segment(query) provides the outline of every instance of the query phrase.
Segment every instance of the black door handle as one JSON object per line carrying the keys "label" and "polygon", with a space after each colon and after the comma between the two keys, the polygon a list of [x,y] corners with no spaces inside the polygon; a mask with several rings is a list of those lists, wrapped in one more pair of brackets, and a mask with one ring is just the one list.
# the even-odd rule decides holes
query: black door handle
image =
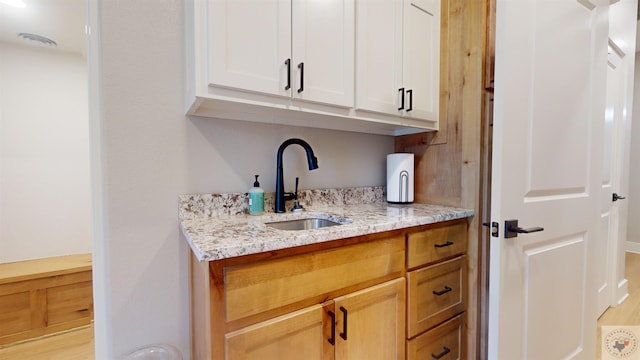
{"label": "black door handle", "polygon": [[510,238],[517,237],[518,233],[522,233],[526,234],[535,232],[539,232],[545,229],[541,227],[523,228],[518,226],[518,220],[505,220],[505,238]]}
{"label": "black door handle", "polygon": [[616,193],[613,193],[612,197],[612,201],[614,202],[618,200],[622,200],[626,199],[626,197],[620,196]]}
{"label": "black door handle", "polygon": [[343,307],[342,306],[339,308],[343,313],[343,332],[342,332],[339,334],[342,339],[347,340],[347,310]]}
{"label": "black door handle", "polygon": [[405,97],[405,88],[403,87],[404,88],[399,88],[398,92],[399,91],[401,95],[401,104],[398,110],[402,110],[404,109]]}
{"label": "black door handle", "polygon": [[298,65],[298,69],[300,70],[300,86],[297,92],[300,93],[304,90],[304,63],[302,62]]}
{"label": "black door handle", "polygon": [[409,96],[409,105],[407,109],[406,110],[407,112],[412,111],[412,96],[413,90],[411,89],[406,91]]}
{"label": "black door handle", "polygon": [[450,241],[446,241],[445,243],[439,244],[434,244],[434,247],[437,248],[441,248],[450,246],[454,244],[454,242]]}
{"label": "black door handle", "polygon": [[335,345],[335,315],[332,311],[328,311],[328,315],[330,316],[331,320],[331,336],[328,340],[328,341],[331,345]]}
{"label": "black door handle", "polygon": [[287,84],[284,89],[287,90],[291,89],[290,88],[291,82],[291,60],[289,59],[288,58],[285,62],[285,64],[287,68]]}

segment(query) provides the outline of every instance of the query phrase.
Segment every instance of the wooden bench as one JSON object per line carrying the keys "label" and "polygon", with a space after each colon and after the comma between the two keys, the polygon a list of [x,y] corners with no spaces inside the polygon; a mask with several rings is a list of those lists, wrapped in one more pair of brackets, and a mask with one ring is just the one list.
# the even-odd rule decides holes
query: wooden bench
{"label": "wooden bench", "polygon": [[92,269],[91,254],[80,254],[0,264],[0,345],[37,337],[90,324],[93,319]]}

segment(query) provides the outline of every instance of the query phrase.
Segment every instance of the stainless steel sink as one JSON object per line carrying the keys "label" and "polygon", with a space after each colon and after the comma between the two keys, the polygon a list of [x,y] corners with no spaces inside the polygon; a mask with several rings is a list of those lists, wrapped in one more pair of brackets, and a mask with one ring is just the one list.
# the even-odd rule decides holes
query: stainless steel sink
{"label": "stainless steel sink", "polygon": [[333,226],[342,225],[342,224],[327,219],[317,218],[309,218],[305,219],[300,219],[284,221],[272,222],[265,223],[267,226],[281,230],[290,230],[288,231],[303,230],[316,229]]}

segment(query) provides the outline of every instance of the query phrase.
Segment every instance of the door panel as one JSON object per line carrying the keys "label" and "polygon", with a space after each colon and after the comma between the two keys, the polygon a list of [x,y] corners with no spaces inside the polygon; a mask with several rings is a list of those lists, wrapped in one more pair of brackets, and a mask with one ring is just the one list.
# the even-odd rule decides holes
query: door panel
{"label": "door panel", "polygon": [[[599,225],[602,149],[602,125],[606,76],[606,49],[608,26],[606,19],[607,1],[498,0],[496,10],[495,88],[492,181],[492,220],[500,225],[501,235],[490,240],[489,359],[591,359],[595,357],[596,316],[594,296],[596,291],[591,272],[594,264],[594,242]],[[544,231],[504,238],[505,220],[518,219],[521,228],[540,226]]]}

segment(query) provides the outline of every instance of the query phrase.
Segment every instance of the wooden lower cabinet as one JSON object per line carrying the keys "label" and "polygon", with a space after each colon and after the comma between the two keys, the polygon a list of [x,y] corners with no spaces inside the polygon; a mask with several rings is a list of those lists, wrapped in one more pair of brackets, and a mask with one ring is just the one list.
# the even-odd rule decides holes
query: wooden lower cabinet
{"label": "wooden lower cabinet", "polygon": [[371,360],[404,359],[404,325],[405,281],[401,278],[378,285],[337,298],[320,305],[316,305],[228,333],[225,337],[225,346],[226,358],[230,360],[260,359],[267,360],[303,359],[307,360],[322,359],[366,359]]}
{"label": "wooden lower cabinet", "polygon": [[0,346],[74,328],[89,325],[93,319],[93,303],[91,257],[90,253],[59,257],[0,264]]}
{"label": "wooden lower cabinet", "polygon": [[[463,353],[466,282],[465,232],[466,218],[442,223],[340,240],[333,242],[202,263],[191,257],[192,358],[196,359],[231,360],[258,359],[262,360],[313,359],[357,360],[430,359],[435,355],[445,359],[457,359]],[[413,267],[408,267],[407,260],[413,256],[409,249],[419,250],[420,256],[414,256]],[[422,256],[430,251],[436,255]]]}

